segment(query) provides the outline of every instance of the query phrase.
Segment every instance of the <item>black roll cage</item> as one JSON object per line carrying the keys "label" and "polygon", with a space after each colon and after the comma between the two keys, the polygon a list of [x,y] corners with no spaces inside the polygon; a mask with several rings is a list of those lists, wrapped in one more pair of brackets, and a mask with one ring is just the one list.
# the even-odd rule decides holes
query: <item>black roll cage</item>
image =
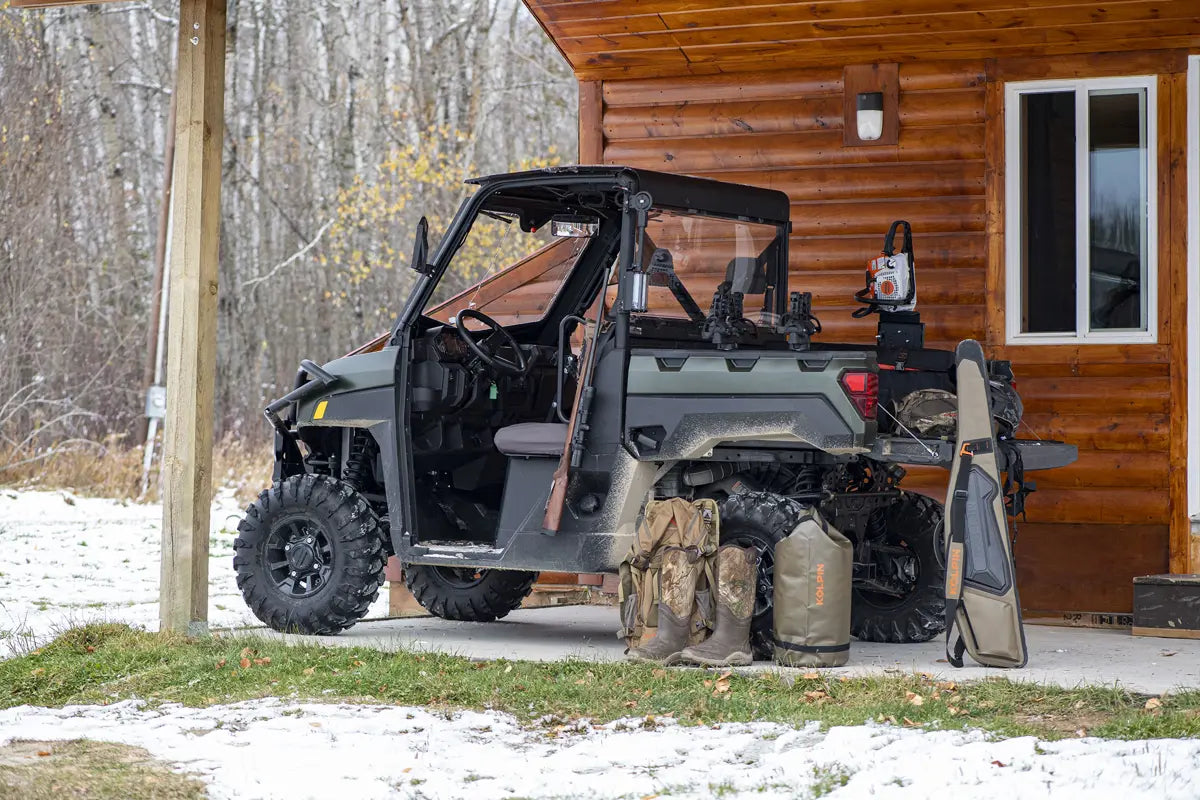
{"label": "black roll cage", "polygon": [[[401,331],[411,327],[429,302],[432,293],[448,268],[484,204],[502,191],[518,194],[520,190],[559,187],[577,193],[592,189],[598,192],[621,191],[627,199],[639,192],[649,193],[653,207],[685,214],[694,214],[769,225],[778,228],[775,285],[776,313],[782,313],[786,305],[786,291],[790,202],[784,193],[750,186],[735,186],[705,179],[615,166],[600,167],[560,167],[476,178],[467,182],[481,188],[463,201],[439,243],[430,263],[432,268],[418,279],[391,332],[388,344],[398,344]],[[634,238],[642,233],[636,215],[627,202],[623,210],[620,274],[624,277],[632,254],[632,241],[626,241],[626,231]],[[623,300],[627,295],[627,281],[622,279],[620,293]]]}

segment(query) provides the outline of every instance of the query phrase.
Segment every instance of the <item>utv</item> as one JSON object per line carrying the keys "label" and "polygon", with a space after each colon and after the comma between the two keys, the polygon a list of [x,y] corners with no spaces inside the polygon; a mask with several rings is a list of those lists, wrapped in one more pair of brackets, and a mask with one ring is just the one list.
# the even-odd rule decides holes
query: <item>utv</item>
{"label": "utv", "polygon": [[[719,500],[721,540],[757,546],[761,552],[754,630],[756,650],[770,652],[773,545],[793,529],[804,505],[813,505],[855,544],[852,633],[864,640],[915,643],[944,630],[942,504],[901,487],[905,464],[948,466],[954,456],[954,434],[919,436],[896,419],[897,402],[918,389],[954,392],[954,354],[925,348],[916,313],[882,315],[877,346],[820,343],[809,292],[788,292],[789,199],[782,192],[615,166],[557,168],[480,178],[430,258],[425,220],[419,225],[412,266],[420,275],[390,334],[324,366],[302,361],[294,390],[264,412],[275,431],[274,485],[246,510],[233,559],[239,586],[253,613],[274,629],[331,635],[355,624],[378,594],[386,557],[396,555],[416,600],[438,617],[491,622],[519,606],[541,570],[614,573],[631,544],[640,512],[649,497],[709,497]],[[1014,439],[1021,409],[1006,362],[992,362],[990,384],[998,434],[1011,475],[1074,461],[1072,446]],[[490,270],[487,259],[515,256],[525,259],[446,302],[451,276]]]}

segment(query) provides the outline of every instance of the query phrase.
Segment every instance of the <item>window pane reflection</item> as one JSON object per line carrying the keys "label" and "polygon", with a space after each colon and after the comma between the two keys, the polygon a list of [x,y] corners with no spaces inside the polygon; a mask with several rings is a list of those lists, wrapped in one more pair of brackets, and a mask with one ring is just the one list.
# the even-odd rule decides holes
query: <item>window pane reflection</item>
{"label": "window pane reflection", "polygon": [[1089,98],[1089,146],[1090,208],[1089,253],[1090,327],[1094,330],[1128,329],[1144,330],[1146,325],[1147,203],[1146,95],[1144,90],[1091,91]]}

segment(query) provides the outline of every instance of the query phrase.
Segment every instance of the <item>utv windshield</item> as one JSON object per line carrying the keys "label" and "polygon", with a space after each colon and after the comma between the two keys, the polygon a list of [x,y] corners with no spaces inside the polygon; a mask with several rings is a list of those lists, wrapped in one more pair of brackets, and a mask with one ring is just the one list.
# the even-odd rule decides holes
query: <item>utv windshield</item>
{"label": "utv windshield", "polygon": [[782,232],[774,225],[655,209],[649,213],[640,257],[650,273],[650,285],[646,312],[639,316],[702,322],[710,310],[714,296],[722,282],[730,282],[729,291],[744,294],[744,316],[754,322],[771,322],[774,315],[780,249],[777,245]]}
{"label": "utv windshield", "polygon": [[441,280],[425,315],[447,324],[463,309],[472,308],[490,316],[503,326],[539,320],[553,301],[588,242],[586,238],[553,238],[548,226],[532,232],[524,231],[514,214],[490,210],[485,207],[475,220]]}

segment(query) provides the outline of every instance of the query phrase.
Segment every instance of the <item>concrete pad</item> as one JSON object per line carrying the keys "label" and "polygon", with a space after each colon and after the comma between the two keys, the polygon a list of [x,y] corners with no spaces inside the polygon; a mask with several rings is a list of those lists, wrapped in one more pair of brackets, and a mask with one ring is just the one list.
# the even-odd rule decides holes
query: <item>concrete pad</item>
{"label": "concrete pad", "polygon": [[[1028,667],[1018,670],[984,668],[977,665],[956,669],[945,662],[943,639],[909,645],[852,642],[849,665],[827,671],[836,675],[876,675],[917,672],[960,681],[997,677],[1073,688],[1081,685],[1112,686],[1153,694],[1184,689],[1200,689],[1200,641],[1132,636],[1124,631],[1029,625],[1025,628],[1030,654]],[[542,661],[572,659],[607,661],[623,659],[624,644],[616,638],[617,618],[614,607],[573,606],[518,610],[494,623],[453,622],[431,617],[366,621],[335,637],[308,637],[263,631],[254,633],[292,641],[337,646],[359,646],[385,650],[435,650],[481,660],[501,658]],[[775,668],[770,663],[761,663],[750,669]]]}

